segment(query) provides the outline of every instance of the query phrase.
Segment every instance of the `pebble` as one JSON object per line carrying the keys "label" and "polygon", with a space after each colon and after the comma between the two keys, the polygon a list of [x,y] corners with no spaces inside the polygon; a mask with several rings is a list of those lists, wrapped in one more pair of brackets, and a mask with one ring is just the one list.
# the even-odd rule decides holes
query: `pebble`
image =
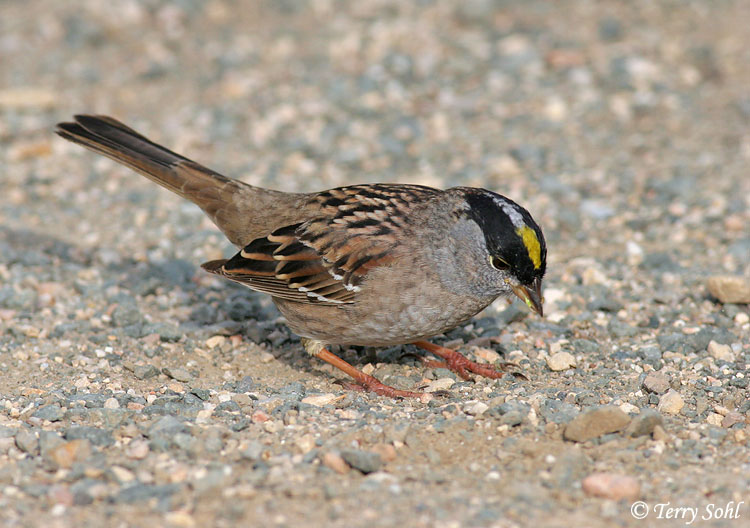
{"label": "pebble", "polygon": [[470,349],[476,358],[481,360],[486,363],[492,364],[497,363],[500,359],[500,355],[494,350],[477,346],[474,346]]}
{"label": "pebble", "polygon": [[450,389],[456,382],[453,378],[446,377],[444,378],[440,378],[429,383],[424,389],[425,392],[431,393]]}
{"label": "pebble", "polygon": [[336,400],[341,398],[342,396],[331,393],[327,393],[325,394],[320,394],[308,396],[300,400],[300,403],[311,405],[317,407],[321,407],[332,404]]}
{"label": "pebble", "polygon": [[222,346],[226,341],[226,337],[221,335],[215,335],[208,339],[207,339],[205,343],[208,348],[211,349]]}
{"label": "pebble", "polygon": [[371,449],[371,451],[379,455],[384,463],[391,462],[396,459],[397,455],[396,450],[394,446],[390,444],[379,443],[374,445]]}
{"label": "pebble", "polygon": [[666,414],[676,415],[680,413],[685,404],[681,395],[673,389],[671,389],[659,399],[658,408],[659,412]]}
{"label": "pebble", "polygon": [[321,461],[323,465],[331,469],[337,473],[341,474],[345,474],[349,472],[350,466],[342,456],[342,455],[336,452],[331,451],[323,454]]}
{"label": "pebble", "polygon": [[132,299],[128,302],[125,302],[118,304],[112,313],[112,325],[119,327],[126,327],[138,324],[142,321],[142,315],[134,299]]}
{"label": "pebble", "polygon": [[619,431],[625,429],[630,422],[630,417],[615,406],[606,406],[590,410],[580,414],[573,419],[565,428],[563,437],[567,440],[578,442],[584,442],[602,435]]}
{"label": "pebble", "polygon": [[297,447],[301,453],[305,454],[313,450],[315,446],[315,440],[312,434],[307,434],[297,438],[294,442]]}
{"label": "pebble", "polygon": [[53,422],[59,421],[63,419],[65,413],[62,408],[58,405],[54,404],[50,404],[41,407],[35,411],[32,415],[33,417],[48,421]]}
{"label": "pebble", "polygon": [[156,376],[160,373],[158,369],[154,366],[149,364],[150,365],[138,365],[134,367],[133,373],[136,378],[142,380],[151,378]]}
{"label": "pebble", "polygon": [[718,360],[733,363],[736,358],[731,346],[724,344],[717,343],[716,341],[711,340],[707,346],[707,350],[710,356]]}
{"label": "pebble", "polygon": [[734,425],[738,423],[742,423],[746,421],[745,415],[735,411],[731,411],[725,415],[720,423],[721,427],[730,428]]}
{"label": "pebble", "polygon": [[192,381],[193,377],[186,369],[179,367],[174,368],[166,367],[161,370],[165,374],[169,377],[177,381],[186,383]]}
{"label": "pebble", "polygon": [[584,478],[581,484],[584,492],[590,496],[605,498],[617,501],[624,500],[632,502],[638,499],[641,493],[641,488],[637,478],[629,476],[611,473],[595,473]]}
{"label": "pebble", "polygon": [[468,402],[464,405],[463,409],[465,413],[474,416],[478,416],[483,414],[488,410],[489,406],[483,402],[479,401],[473,402]]}
{"label": "pebble", "polygon": [[369,451],[365,451],[356,449],[345,449],[340,452],[341,457],[352,467],[360,471],[365,474],[376,472],[381,468],[383,462],[381,456],[377,453]]}
{"label": "pebble", "polygon": [[55,463],[58,467],[65,468],[71,468],[74,463],[83,461],[89,458],[92,453],[92,445],[89,440],[81,438],[62,443],[50,449],[45,458]]}
{"label": "pebble", "polygon": [[576,359],[570,352],[562,351],[547,357],[546,362],[551,371],[563,371],[572,368],[576,366]]}
{"label": "pebble", "polygon": [[15,436],[15,445],[23,452],[33,455],[37,454],[39,450],[39,441],[35,433],[25,429],[21,429]]}
{"label": "pebble", "polygon": [[707,281],[707,286],[710,293],[722,303],[745,304],[750,303],[750,280],[740,276],[712,276]]}
{"label": "pebble", "polygon": [[131,442],[128,445],[126,452],[126,454],[129,458],[139,460],[144,459],[149,453],[150,449],[147,441],[140,439],[136,439]]}
{"label": "pebble", "polygon": [[554,399],[548,398],[540,405],[540,415],[549,422],[559,424],[565,424],[571,421],[579,414],[579,410],[575,405]]}
{"label": "pebble", "polygon": [[635,416],[625,430],[625,435],[632,437],[636,437],[652,435],[656,426],[663,426],[663,418],[660,413],[652,409],[645,409]]}
{"label": "pebble", "polygon": [[134,481],[136,477],[133,472],[121,466],[113,465],[115,466],[111,466],[110,470],[114,476],[117,481],[122,484]]}
{"label": "pebble", "polygon": [[664,394],[670,389],[669,381],[665,375],[660,373],[649,373],[644,379],[642,386],[649,392],[657,394]]}

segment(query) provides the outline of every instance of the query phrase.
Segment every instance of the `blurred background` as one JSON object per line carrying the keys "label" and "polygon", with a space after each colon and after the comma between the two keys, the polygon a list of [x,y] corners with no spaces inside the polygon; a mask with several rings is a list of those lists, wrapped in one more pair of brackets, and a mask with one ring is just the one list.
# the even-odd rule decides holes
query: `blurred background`
{"label": "blurred background", "polygon": [[[686,506],[744,500],[747,509],[748,412],[749,317],[738,290],[750,289],[750,4],[747,0],[582,1],[486,0],[246,1],[236,0],[0,0],[0,519],[13,526],[234,526],[241,524],[372,526],[626,526],[630,521],[629,504],[613,491],[583,492],[580,482],[593,471],[618,471],[639,485],[626,497]],[[549,246],[544,320],[501,302],[444,338],[490,361],[504,358],[521,364],[530,380],[447,380],[451,395],[422,406],[342,390],[334,373],[304,355],[267,298],[209,277],[197,265],[235,250],[199,210],[130,171],[54,136],[54,125],[76,113],[108,113],[153,139],[218,171],[254,184],[290,191],[309,191],[362,182],[410,182],[436,186],[475,185],[501,193],[525,206],[542,226]],[[561,437],[572,417],[605,403],[657,419],[639,439],[616,433],[580,445]],[[370,354],[342,349],[341,355],[389,383],[409,388],[436,383],[445,375],[425,368],[399,348]],[[707,291],[708,276],[734,275],[721,291]],[[361,450],[345,462],[335,454],[354,445]],[[301,403],[322,395],[335,405]],[[48,448],[60,444],[67,450],[56,459]],[[560,367],[547,360],[569,352]]]}

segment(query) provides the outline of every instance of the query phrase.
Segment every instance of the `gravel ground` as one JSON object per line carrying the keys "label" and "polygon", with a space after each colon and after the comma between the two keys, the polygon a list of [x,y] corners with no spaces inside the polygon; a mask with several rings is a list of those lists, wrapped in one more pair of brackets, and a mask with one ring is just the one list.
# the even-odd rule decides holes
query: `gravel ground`
{"label": "gravel ground", "polygon": [[[742,0],[638,2],[440,1],[297,2],[32,0],[0,3],[0,517],[5,526],[436,526],[685,526],[696,512],[693,526],[750,526],[750,316],[750,65],[750,4]],[[545,319],[530,316],[524,307],[499,301],[468,325],[436,338],[483,362],[517,362],[530,377],[464,382],[445,370],[422,367],[411,347],[338,353],[391,385],[449,392],[427,403],[395,400],[343,390],[340,373],[308,357],[267,298],[200,272],[198,263],[232,253],[229,245],[198,209],[123,168],[52,136],[53,123],[80,112],[110,113],[169,146],[227,174],[284,190],[312,190],[365,181],[404,181],[441,186],[479,184],[525,204],[545,230],[549,248]]]}

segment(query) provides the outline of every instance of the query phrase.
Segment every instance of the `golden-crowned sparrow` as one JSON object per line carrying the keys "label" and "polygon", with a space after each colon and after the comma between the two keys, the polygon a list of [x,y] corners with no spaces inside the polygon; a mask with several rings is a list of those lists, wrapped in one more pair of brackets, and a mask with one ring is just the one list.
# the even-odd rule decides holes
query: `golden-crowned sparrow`
{"label": "golden-crowned sparrow", "polygon": [[419,392],[405,391],[386,386],[328,351],[325,346],[336,344],[382,346],[412,343],[441,357],[444,365],[467,378],[467,371],[492,378],[502,375],[492,367],[476,364],[455,351],[423,341],[467,321],[501,295],[516,294],[534,311],[542,315],[541,287],[546,265],[546,246],[541,230],[526,210],[509,199],[486,189],[463,187],[440,190],[423,186],[399,184],[361,184],[314,193],[287,193],[256,187],[218,174],[151,141],[111,117],[79,115],[74,122],[58,124],[57,134],[125,165],[198,205],[240,251],[231,258],[203,263],[204,269],[270,295],[292,330],[300,336],[307,352],[343,370],[362,386],[377,393],[397,397],[421,396]]}

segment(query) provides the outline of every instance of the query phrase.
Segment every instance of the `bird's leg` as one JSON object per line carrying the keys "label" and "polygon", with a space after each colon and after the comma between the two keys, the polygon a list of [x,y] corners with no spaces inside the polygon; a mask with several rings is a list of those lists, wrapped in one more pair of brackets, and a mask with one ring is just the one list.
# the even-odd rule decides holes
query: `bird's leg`
{"label": "bird's leg", "polygon": [[[498,370],[492,366],[479,364],[470,360],[458,352],[454,350],[421,340],[413,343],[416,346],[434,354],[445,361],[425,361],[429,366],[438,367],[443,367],[455,372],[464,379],[470,379],[469,372],[485,377],[495,379],[501,378],[505,373]],[[503,369],[519,368],[518,366],[511,363],[503,363],[499,366]]]}
{"label": "bird's leg", "polygon": [[412,397],[417,398],[423,397],[425,393],[401,390],[385,385],[374,377],[366,374],[332,353],[326,349],[323,343],[315,340],[303,338],[302,343],[306,351],[311,355],[326,362],[339,369],[354,379],[358,385],[369,391],[374,392],[377,394],[394,398],[408,398]]}

